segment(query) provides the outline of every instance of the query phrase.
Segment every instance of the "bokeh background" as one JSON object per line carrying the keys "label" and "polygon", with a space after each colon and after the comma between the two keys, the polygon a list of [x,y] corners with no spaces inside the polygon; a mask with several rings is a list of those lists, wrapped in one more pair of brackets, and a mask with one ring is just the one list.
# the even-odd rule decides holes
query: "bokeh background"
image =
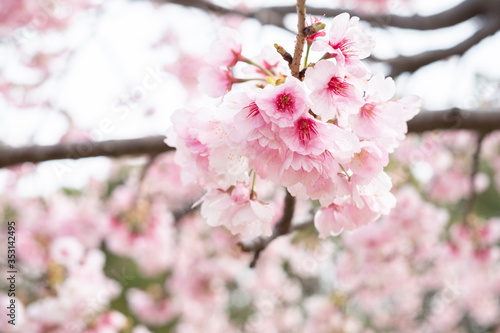
{"label": "bokeh background", "polygon": [[[84,158],[8,165],[0,170],[0,197],[2,272],[0,299],[4,311],[9,301],[7,276],[8,221],[15,221],[17,326],[12,326],[2,314],[0,332],[136,332],[500,332],[500,175],[500,133],[431,129],[422,134],[410,133],[393,156],[387,169],[399,204],[390,215],[358,231],[320,240],[312,225],[276,240],[262,253],[255,268],[248,267],[252,257],[237,246],[239,239],[222,228],[210,228],[192,205],[202,194],[201,188],[181,184],[179,167],[173,162],[173,152],[152,155]],[[171,124],[170,116],[176,109],[215,106],[221,101],[207,96],[198,88],[198,77],[212,45],[223,27],[235,28],[242,38],[243,54],[251,59],[275,43],[293,51],[297,20],[292,1],[5,0],[0,3],[0,156],[10,148],[88,141],[96,142],[164,135]],[[368,63],[372,71],[394,76],[398,97],[420,95],[424,112],[456,108],[476,112],[499,112],[500,66],[500,26],[500,4],[497,0],[315,1],[307,1],[307,7],[328,25],[335,13],[345,11],[361,16],[362,24],[377,44]],[[396,59],[409,63],[434,50],[444,50],[441,58],[408,71],[398,69]],[[298,201],[295,222],[309,222],[315,207],[312,202]],[[262,191],[282,205],[284,190],[270,186]],[[456,9],[468,6],[470,14],[458,15]],[[399,17],[411,28],[393,26]]]}

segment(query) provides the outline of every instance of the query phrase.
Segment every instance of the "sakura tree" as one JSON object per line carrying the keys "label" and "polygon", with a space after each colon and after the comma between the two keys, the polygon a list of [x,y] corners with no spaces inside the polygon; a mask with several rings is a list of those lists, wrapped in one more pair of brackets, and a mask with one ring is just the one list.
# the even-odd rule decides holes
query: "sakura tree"
{"label": "sakura tree", "polygon": [[[2,229],[2,278],[0,297],[4,313],[0,326],[2,332],[74,333],[224,332],[500,332],[500,174],[500,127],[497,32],[500,28],[500,1],[467,0],[438,5],[421,0],[392,1],[367,0],[281,4],[236,1],[41,1],[6,1],[0,5],[1,124],[0,172]],[[96,112],[83,108],[96,102]]]}

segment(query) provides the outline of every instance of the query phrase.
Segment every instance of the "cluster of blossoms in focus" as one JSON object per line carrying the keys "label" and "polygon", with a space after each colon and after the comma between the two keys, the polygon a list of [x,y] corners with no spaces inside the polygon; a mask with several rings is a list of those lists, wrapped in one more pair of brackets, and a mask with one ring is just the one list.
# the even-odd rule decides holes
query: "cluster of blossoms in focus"
{"label": "cluster of blossoms in focus", "polygon": [[[276,202],[264,202],[260,195],[260,186],[266,187],[265,182],[283,185],[290,194],[300,199],[315,199],[322,208],[315,214],[315,224],[321,237],[338,234],[343,230],[351,230],[375,220],[395,206],[395,197],[390,193],[391,179],[384,171],[388,158],[408,131],[405,123],[419,111],[419,98],[411,97],[394,100],[395,86],[393,80],[380,74],[373,75],[363,61],[374,47],[374,43],[358,24],[359,19],[344,13],[334,18],[327,33],[323,31],[325,24],[317,19],[312,20],[306,42],[307,51],[299,77],[293,77],[286,65],[292,58],[281,46],[275,45],[275,52],[267,50],[253,60],[242,55],[242,47],[235,31],[224,31],[222,38],[216,42],[208,59],[210,66],[200,73],[200,88],[213,97],[221,97],[221,103],[215,108],[177,110],[172,117],[173,126],[167,135],[166,143],[177,148],[175,161],[181,166],[185,183],[197,183],[208,191],[201,201],[201,212],[211,226],[223,225],[236,234],[248,237],[271,234],[271,223],[276,220]],[[315,62],[310,62],[309,55],[320,54]],[[243,78],[235,77],[238,70],[249,77]]]}

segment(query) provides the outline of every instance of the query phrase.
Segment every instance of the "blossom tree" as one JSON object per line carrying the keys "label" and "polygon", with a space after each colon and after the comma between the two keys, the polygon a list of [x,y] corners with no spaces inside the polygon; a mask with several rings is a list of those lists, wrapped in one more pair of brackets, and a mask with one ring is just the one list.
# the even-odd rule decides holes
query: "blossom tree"
{"label": "blossom tree", "polygon": [[[0,297],[4,313],[0,326],[2,332],[160,333],[165,332],[500,332],[500,208],[499,144],[498,78],[476,76],[472,85],[475,93],[450,109],[428,110],[429,101],[401,88],[411,80],[430,85],[429,79],[417,77],[436,62],[462,55],[460,69],[475,50],[484,62],[489,58],[481,47],[500,30],[500,1],[466,0],[435,14],[419,15],[419,1],[362,0],[337,2],[335,6],[319,8],[300,0],[290,6],[253,7],[244,1],[57,1],[24,0],[1,3],[0,52],[7,60],[1,66],[0,88],[4,131],[0,159],[3,194],[0,200],[2,223],[2,271],[12,279],[2,279]],[[146,74],[111,106],[114,118],[100,118],[95,126],[86,127],[77,103],[64,104],[59,98],[79,75],[71,71],[101,37],[97,28],[117,19],[114,13],[128,7],[134,15],[144,15],[157,36],[146,46],[148,57],[162,59],[160,67],[146,67]],[[408,33],[402,40],[411,39],[412,30],[460,29],[472,25],[471,35],[451,46],[409,55],[386,56],[376,44],[388,36]],[[147,134],[159,122],[163,133],[148,137],[104,139],[121,123],[130,137],[143,121]],[[100,156],[109,158],[106,170],[85,178],[79,164]],[[28,185],[43,183],[46,165],[61,183],[50,191]],[[24,124],[34,123],[25,138],[18,139],[15,120],[22,116]],[[277,28],[270,44],[255,29]],[[85,180],[77,186],[69,186],[62,181],[70,175]],[[152,95],[166,80],[168,85],[156,102]],[[40,146],[47,134],[58,143]],[[204,38],[202,30],[215,30],[211,38]],[[183,99],[183,104],[170,111],[170,104]],[[293,14],[294,25],[288,24],[286,14]],[[211,22],[201,29],[196,20]],[[446,88],[433,93],[444,96]]]}

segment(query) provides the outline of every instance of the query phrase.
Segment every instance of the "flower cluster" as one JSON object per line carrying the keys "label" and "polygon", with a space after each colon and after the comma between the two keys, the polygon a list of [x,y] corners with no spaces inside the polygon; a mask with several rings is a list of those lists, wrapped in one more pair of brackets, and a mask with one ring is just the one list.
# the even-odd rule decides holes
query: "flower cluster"
{"label": "flower cluster", "polygon": [[[395,86],[392,79],[379,74],[373,76],[362,60],[369,55],[373,47],[372,39],[358,26],[359,19],[344,13],[334,18],[327,35],[322,31],[326,25],[315,19],[307,29],[312,30],[307,39],[307,51],[300,77],[292,77],[278,55],[289,61],[291,57],[280,45],[275,45],[278,52],[270,56],[268,51],[253,61],[244,57],[236,34],[224,33],[224,38],[216,42],[216,52],[210,56],[211,66],[200,75],[200,87],[213,97],[223,96],[217,108],[196,110],[179,110],[172,117],[173,127],[167,135],[166,143],[177,148],[176,162],[183,168],[185,181],[198,183],[208,191],[202,205],[202,213],[212,225],[226,225],[233,233],[247,236],[269,234],[272,208],[257,199],[256,178],[284,185],[292,195],[302,199],[318,200],[322,208],[316,215],[315,224],[322,237],[366,224],[385,214],[396,204],[391,191],[391,179],[382,171],[388,162],[388,156],[406,135],[406,122],[418,112],[419,100],[413,97],[393,101]],[[243,64],[240,72],[252,74],[252,78],[235,78],[239,63]],[[316,63],[307,62],[311,50],[322,55]],[[236,87],[235,83],[246,83]]]}

